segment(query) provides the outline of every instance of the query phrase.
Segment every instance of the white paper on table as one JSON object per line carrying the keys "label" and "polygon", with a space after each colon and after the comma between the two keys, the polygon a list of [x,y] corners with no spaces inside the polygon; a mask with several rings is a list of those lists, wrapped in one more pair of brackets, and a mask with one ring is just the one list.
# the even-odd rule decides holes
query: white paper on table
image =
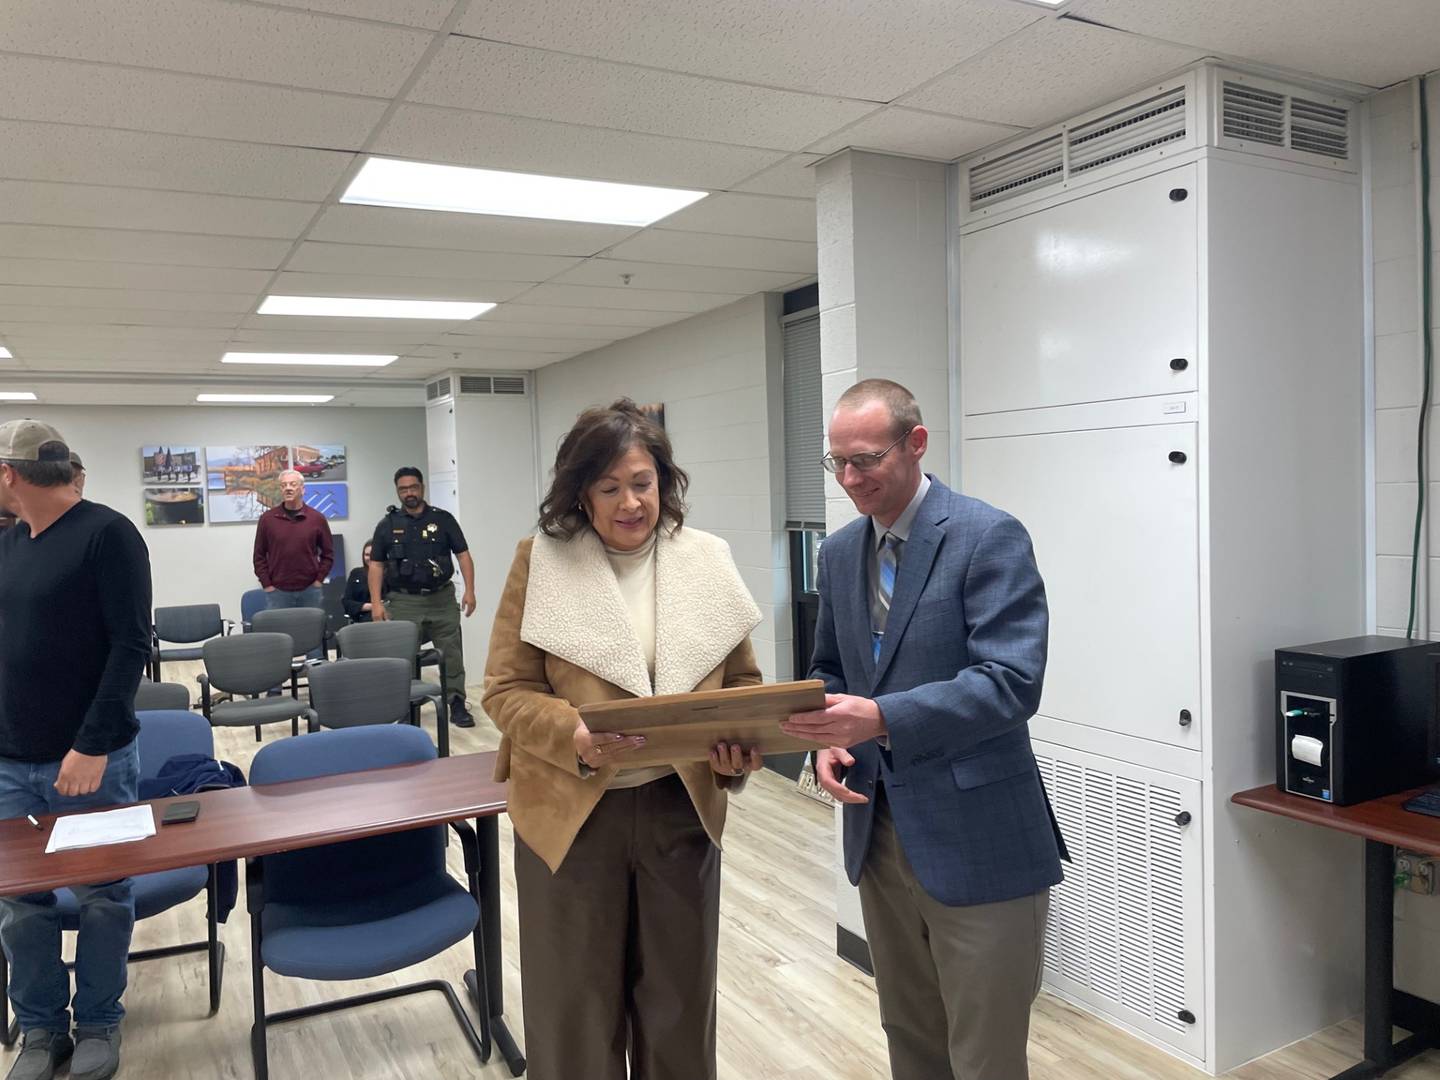
{"label": "white paper on table", "polygon": [[133,842],[155,835],[154,811],[151,805],[144,804],[108,811],[63,816],[56,819],[46,847],[47,854],[70,849]]}

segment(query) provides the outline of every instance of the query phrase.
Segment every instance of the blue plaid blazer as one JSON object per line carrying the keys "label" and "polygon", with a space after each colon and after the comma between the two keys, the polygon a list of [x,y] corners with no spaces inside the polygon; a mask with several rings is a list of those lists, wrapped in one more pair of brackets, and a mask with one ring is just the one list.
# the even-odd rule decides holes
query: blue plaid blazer
{"label": "blue plaid blazer", "polygon": [[921,886],[935,899],[952,907],[1025,897],[1060,882],[1065,846],[1044,791],[1029,740],[1028,723],[1040,700],[1047,645],[1048,615],[1044,590],[1027,532],[1015,518],[983,502],[956,493],[933,478],[902,551],[881,653],[874,659],[870,621],[869,552],[874,539],[868,517],[852,522],[825,540],[820,551],[819,611],[810,677],[824,679],[828,691],[874,698],[887,719],[889,750],[874,740],[851,748],[857,762],[844,778],[848,788],[873,797],[870,803],[844,807],[844,862],[850,881],[858,884],[870,839],[876,783],[883,782],[902,845]]}

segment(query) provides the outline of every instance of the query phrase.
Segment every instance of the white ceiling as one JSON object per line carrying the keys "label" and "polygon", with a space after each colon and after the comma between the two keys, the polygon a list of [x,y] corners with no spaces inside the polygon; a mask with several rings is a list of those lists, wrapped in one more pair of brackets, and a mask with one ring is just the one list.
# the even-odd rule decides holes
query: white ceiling
{"label": "white ceiling", "polygon": [[[356,406],[419,401],[419,379],[452,366],[529,370],[742,298],[815,279],[814,162],[848,145],[946,161],[1094,106],[1209,54],[1375,87],[1440,66],[1440,20],[1433,0],[1073,0],[1059,13],[1019,0],[448,0],[7,0],[0,4],[0,340],[17,358],[0,362],[0,388],[34,388],[46,401],[181,404],[201,389],[318,388]],[[647,229],[337,205],[336,199],[367,153],[502,169],[705,189],[711,196]],[[268,292],[498,301],[498,308],[464,323],[256,316]],[[393,351],[397,364],[361,374],[270,368],[238,376],[218,360],[227,347],[252,351]]]}

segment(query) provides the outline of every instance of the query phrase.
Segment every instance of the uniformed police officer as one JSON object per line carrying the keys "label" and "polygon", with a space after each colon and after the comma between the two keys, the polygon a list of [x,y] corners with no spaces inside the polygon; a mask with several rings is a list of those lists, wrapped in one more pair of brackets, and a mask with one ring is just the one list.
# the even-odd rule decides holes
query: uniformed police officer
{"label": "uniformed police officer", "polygon": [[[423,475],[417,467],[398,468],[393,477],[400,506],[390,506],[374,533],[368,579],[373,620],[395,619],[413,622],[420,628],[420,641],[430,640],[442,652],[444,691],[448,697],[450,721],[459,727],[474,727],[474,720],[467,708],[460,614],[461,605],[467,618],[476,608],[473,561],[460,525],[450,513],[425,502]],[[463,578],[465,591],[458,606],[451,582],[457,560]]]}

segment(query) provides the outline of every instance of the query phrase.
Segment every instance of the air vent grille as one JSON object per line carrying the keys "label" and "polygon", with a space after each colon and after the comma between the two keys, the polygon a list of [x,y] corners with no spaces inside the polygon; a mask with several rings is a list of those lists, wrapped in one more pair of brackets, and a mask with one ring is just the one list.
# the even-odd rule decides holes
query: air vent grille
{"label": "air vent grille", "polygon": [[1027,190],[1060,182],[1063,170],[1063,153],[1062,136],[1058,134],[1012,151],[994,160],[973,167],[969,172],[970,200],[973,208]]}
{"label": "air vent grille", "polygon": [[459,393],[464,394],[489,394],[493,393],[492,384],[492,378],[488,376],[463,375],[459,376]]}
{"label": "air vent grille", "polygon": [[1290,139],[1292,149],[1338,159],[1348,159],[1349,110],[1345,107],[1292,97]]}
{"label": "air vent grille", "polygon": [[1185,87],[1178,87],[1069,131],[1070,171],[1072,175],[1184,138],[1187,132]]}
{"label": "air vent grille", "polygon": [[524,376],[494,376],[493,383],[493,392],[497,395],[524,395],[526,390]]}
{"label": "air vent grille", "polygon": [[435,401],[439,396],[439,386],[438,382],[431,382],[426,384],[425,388],[427,401]]}
{"label": "air vent grille", "polygon": [[1285,98],[1283,94],[1227,81],[1223,87],[1222,131],[1225,136],[1276,146],[1284,146]]}

